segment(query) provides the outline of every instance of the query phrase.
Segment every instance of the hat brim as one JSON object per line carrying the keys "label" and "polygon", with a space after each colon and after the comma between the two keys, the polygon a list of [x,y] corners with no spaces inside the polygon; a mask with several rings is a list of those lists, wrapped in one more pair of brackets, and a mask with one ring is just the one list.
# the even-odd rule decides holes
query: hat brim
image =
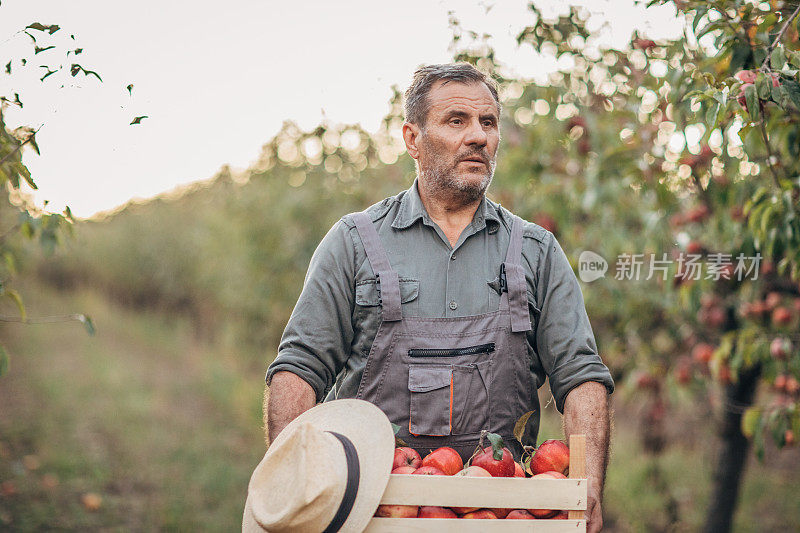
{"label": "hat brim", "polygon": [[[316,406],[297,417],[278,435],[273,444],[279,443],[283,437],[290,434],[293,425],[308,423],[323,431],[332,431],[342,434],[351,440],[357,452],[360,470],[358,491],[351,511],[340,531],[358,533],[363,531],[374,514],[388,482],[394,454],[394,434],[388,418],[377,406],[366,401],[354,399],[343,399],[323,403]],[[245,524],[255,525],[254,521],[247,515],[252,513],[251,499],[258,494],[258,487],[252,486],[263,463],[263,459],[251,478],[244,520]]]}

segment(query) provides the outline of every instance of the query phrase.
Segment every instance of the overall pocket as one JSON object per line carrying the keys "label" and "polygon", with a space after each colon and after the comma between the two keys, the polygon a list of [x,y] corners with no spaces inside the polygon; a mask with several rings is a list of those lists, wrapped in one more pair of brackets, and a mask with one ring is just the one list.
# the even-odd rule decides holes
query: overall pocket
{"label": "overall pocket", "polygon": [[412,361],[409,367],[410,421],[409,426],[411,434],[433,436],[471,434],[489,428],[489,400],[491,355],[495,350],[495,342],[455,348],[413,348],[408,350],[408,356]]}
{"label": "overall pocket", "polygon": [[410,396],[410,409],[409,432],[413,435],[438,436],[450,435],[452,428],[452,396],[453,370],[450,365],[412,364],[409,368],[408,388]]}
{"label": "overall pocket", "polygon": [[453,420],[452,435],[477,433],[484,429],[489,429],[489,392],[491,361],[480,362],[453,366]]}

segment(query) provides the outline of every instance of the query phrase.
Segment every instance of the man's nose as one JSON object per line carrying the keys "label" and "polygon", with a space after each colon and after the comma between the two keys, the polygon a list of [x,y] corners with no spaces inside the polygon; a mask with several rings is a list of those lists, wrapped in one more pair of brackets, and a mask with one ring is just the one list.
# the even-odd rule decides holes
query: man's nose
{"label": "man's nose", "polygon": [[487,134],[479,121],[472,121],[466,133],[465,140],[465,144],[472,145],[485,146],[487,143]]}

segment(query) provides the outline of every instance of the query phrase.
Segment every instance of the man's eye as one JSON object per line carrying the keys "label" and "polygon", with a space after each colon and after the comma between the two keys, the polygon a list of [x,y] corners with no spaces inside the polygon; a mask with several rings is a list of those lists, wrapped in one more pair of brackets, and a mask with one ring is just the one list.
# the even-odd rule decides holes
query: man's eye
{"label": "man's eye", "polygon": [[460,125],[462,122],[462,120],[457,118],[451,120],[451,124],[458,125]]}
{"label": "man's eye", "polygon": [[494,126],[494,122],[490,120],[486,120],[485,122],[484,120],[484,126],[487,127],[492,127]]}

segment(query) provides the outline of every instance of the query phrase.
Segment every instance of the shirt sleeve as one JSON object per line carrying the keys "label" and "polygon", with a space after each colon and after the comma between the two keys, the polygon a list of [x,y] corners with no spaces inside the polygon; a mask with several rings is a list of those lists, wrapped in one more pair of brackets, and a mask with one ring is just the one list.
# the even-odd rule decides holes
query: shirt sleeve
{"label": "shirt sleeve", "polygon": [[581,290],[577,279],[562,248],[553,235],[549,233],[543,242],[538,268],[538,282],[535,288],[535,300],[540,307],[539,324],[534,324],[536,334],[535,343],[537,352],[548,378],[558,411],[562,414],[567,395],[574,388],[588,380],[603,383],[611,394],[615,388],[610,372],[599,357],[593,332],[587,315]]}
{"label": "shirt sleeve", "polygon": [[296,374],[312,386],[319,403],[330,388],[348,358],[353,335],[352,317],[354,302],[353,288],[354,284],[355,258],[354,245],[346,224],[341,219],[331,229],[323,239],[312,256],[301,293],[281,338],[277,357],[268,367],[266,381],[268,385],[276,371],[288,371]]}

